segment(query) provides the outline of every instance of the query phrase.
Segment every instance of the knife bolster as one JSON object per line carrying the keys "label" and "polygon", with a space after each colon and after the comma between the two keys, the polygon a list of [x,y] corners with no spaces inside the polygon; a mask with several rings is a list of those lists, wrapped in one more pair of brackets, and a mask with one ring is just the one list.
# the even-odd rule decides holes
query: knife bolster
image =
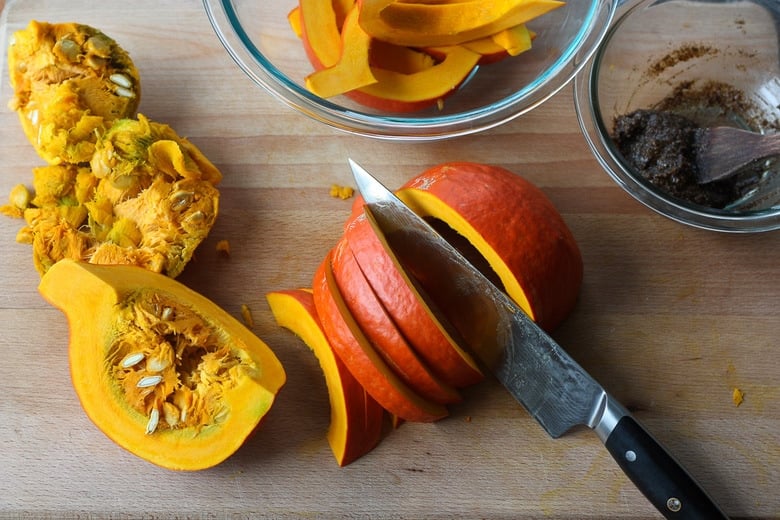
{"label": "knife bolster", "polygon": [[602,401],[597,413],[591,424],[593,429],[601,441],[606,444],[608,438],[622,418],[630,415],[626,408],[606,392],[602,396]]}

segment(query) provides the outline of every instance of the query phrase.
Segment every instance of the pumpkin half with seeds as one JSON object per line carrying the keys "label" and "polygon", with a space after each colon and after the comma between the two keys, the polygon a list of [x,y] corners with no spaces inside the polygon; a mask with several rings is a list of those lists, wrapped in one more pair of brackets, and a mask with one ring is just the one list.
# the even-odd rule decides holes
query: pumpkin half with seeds
{"label": "pumpkin half with seeds", "polygon": [[214,303],[171,278],[134,266],[106,266],[63,260],[51,268],[41,280],[39,290],[43,297],[67,316],[70,329],[69,355],[73,385],[87,415],[113,441],[134,454],[157,465],[174,470],[198,470],[217,465],[237,450],[269,411],[286,378],[282,365],[268,346],[233,317]]}
{"label": "pumpkin half with seeds", "polygon": [[151,121],[139,114],[137,119],[122,119],[115,121],[96,143],[91,165],[58,164],[36,168],[33,172],[33,195],[20,185],[12,190],[10,203],[0,209],[3,213],[24,218],[28,224],[17,234],[17,241],[32,244],[34,264],[41,276],[60,259],[67,258],[101,264],[131,264],[174,277],[182,272],[197,247],[208,234],[218,215],[219,193],[215,185],[221,180],[221,173],[192,143],[176,134],[169,126]]}
{"label": "pumpkin half with seeds", "polygon": [[8,52],[9,74],[14,93],[9,106],[18,113],[24,132],[40,156],[50,164],[87,162],[92,158],[96,134],[117,119],[133,117],[140,101],[140,76],[128,53],[112,39],[99,30],[84,24],[70,23],[55,24],[31,20],[26,28],[13,34]]}

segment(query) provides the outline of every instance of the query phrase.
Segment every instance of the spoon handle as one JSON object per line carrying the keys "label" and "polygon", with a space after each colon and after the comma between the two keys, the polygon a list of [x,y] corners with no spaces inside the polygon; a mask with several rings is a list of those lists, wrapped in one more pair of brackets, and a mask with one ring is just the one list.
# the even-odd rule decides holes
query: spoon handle
{"label": "spoon handle", "polygon": [[704,130],[701,138],[697,160],[699,168],[700,182],[710,182],[724,179],[734,174],[742,168],[754,162],[776,155],[780,155],[780,133],[764,135],[735,128],[725,127]]}

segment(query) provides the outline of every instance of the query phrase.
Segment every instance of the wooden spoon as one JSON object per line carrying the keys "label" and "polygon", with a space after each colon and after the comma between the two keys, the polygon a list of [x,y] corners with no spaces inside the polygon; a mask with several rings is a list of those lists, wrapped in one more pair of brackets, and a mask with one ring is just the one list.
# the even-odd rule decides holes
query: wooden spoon
{"label": "wooden spoon", "polygon": [[696,133],[695,139],[696,161],[698,168],[697,181],[702,184],[725,179],[738,173],[742,168],[762,159],[776,155],[780,155],[780,133],[761,134],[730,127],[701,128]]}

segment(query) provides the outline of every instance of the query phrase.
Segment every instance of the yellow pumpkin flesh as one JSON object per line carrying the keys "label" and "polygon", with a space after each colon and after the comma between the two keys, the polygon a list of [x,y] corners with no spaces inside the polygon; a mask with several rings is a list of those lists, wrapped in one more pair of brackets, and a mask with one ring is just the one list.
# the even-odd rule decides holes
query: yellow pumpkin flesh
{"label": "yellow pumpkin flesh", "polygon": [[43,297],[67,316],[70,329],[69,355],[73,385],[87,415],[113,441],[138,456],[160,466],[176,470],[199,470],[218,464],[235,452],[269,411],[286,378],[282,365],[268,346],[231,315],[206,298],[169,277],[134,266],[89,264],[66,259],[54,264],[42,278],[39,289]]}

